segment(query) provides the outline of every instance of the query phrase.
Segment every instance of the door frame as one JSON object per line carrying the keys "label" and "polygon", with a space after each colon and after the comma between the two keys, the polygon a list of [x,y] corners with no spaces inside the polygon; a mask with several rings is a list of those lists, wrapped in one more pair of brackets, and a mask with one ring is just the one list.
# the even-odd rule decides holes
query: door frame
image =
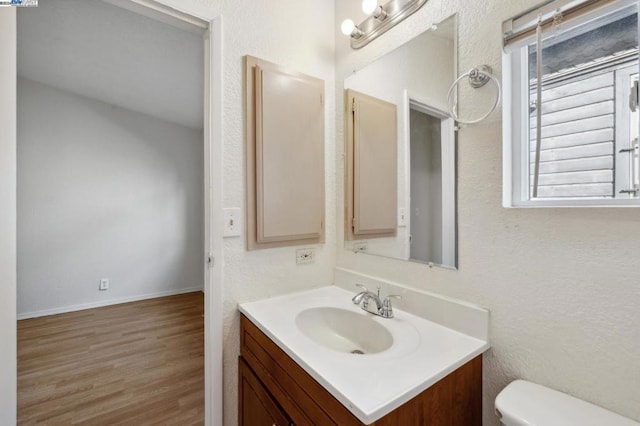
{"label": "door frame", "polygon": [[[407,138],[406,161],[408,172],[404,179],[407,183],[408,205],[411,206],[411,198],[410,194],[411,180],[410,166],[411,162],[410,113],[412,109],[439,119],[441,124],[441,139],[442,173],[443,178],[442,189],[442,245],[443,263],[441,267],[452,269],[458,269],[457,258],[457,174],[456,160],[457,156],[455,122],[448,112],[443,111],[410,92],[405,89],[404,94],[404,101],[406,110],[405,121],[405,129]],[[409,227],[412,214],[407,214]],[[445,179],[445,176],[452,176],[452,179]],[[411,258],[409,249],[409,260]],[[456,265],[451,267],[446,265]]]}
{"label": "door frame", "polygon": [[[206,27],[204,34],[204,164],[204,221],[205,243],[203,260],[204,270],[205,330],[204,342],[205,350],[205,426],[222,426],[223,418],[223,298],[223,270],[224,260],[222,227],[223,179],[223,100],[223,71],[222,67],[223,57],[222,43],[223,29],[222,15],[208,16],[195,12],[184,6],[176,7],[170,4],[171,0],[106,0],[144,15],[146,10],[156,15],[159,13],[189,23]],[[15,133],[8,135],[8,148],[14,152],[18,143]],[[8,399],[17,402],[17,390],[14,379],[12,389],[6,390]],[[17,32],[3,41],[15,50],[17,43]],[[17,165],[14,157],[12,167],[8,172],[8,178],[15,182]],[[17,409],[8,411],[7,424],[16,423]],[[7,208],[15,214],[17,208],[15,196],[10,198]],[[14,234],[12,243],[15,255],[15,221],[10,221],[8,230]],[[15,127],[16,115],[16,104],[7,113]],[[13,278],[17,269],[17,260],[15,256],[8,256],[13,270]],[[17,15],[14,10],[7,19],[17,28]],[[11,279],[9,291],[16,295],[17,281]],[[15,338],[17,325],[14,318],[12,334]],[[17,374],[15,362],[12,367],[14,378]],[[17,74],[17,64],[13,61],[15,68],[12,73]],[[14,348],[14,360],[17,355]]]}
{"label": "door frame", "polygon": [[17,402],[17,353],[16,282],[17,277],[16,234],[16,169],[17,165],[16,156],[16,92],[17,88],[16,65],[17,32],[16,27],[16,11],[12,8],[0,8],[0,183],[0,199],[5,203],[0,210],[0,341],[4,344],[0,354],[0,424],[12,425],[16,424]]}

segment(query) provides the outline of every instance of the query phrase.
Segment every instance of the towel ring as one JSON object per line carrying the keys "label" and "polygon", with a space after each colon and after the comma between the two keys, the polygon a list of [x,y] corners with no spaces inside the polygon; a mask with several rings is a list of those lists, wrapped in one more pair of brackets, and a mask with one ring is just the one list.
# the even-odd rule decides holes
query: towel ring
{"label": "towel ring", "polygon": [[[501,100],[502,94],[500,83],[496,77],[492,73],[492,69],[487,65],[481,65],[483,66],[473,68],[459,77],[452,85],[449,90],[447,100],[447,105],[450,114],[458,124],[469,125],[476,124],[486,119],[490,114],[494,112]],[[490,81],[494,83],[497,89],[497,96],[495,101],[490,110],[479,118],[474,120],[470,120],[466,121],[460,120],[455,111],[457,108],[457,101],[452,107],[451,103],[451,99],[458,84],[467,77],[471,87],[475,89],[482,87]]]}

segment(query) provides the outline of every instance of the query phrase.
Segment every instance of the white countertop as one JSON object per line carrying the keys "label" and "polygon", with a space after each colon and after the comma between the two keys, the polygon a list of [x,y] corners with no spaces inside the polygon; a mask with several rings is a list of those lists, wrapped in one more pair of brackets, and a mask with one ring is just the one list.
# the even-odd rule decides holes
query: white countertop
{"label": "white countertop", "polygon": [[[366,424],[374,422],[411,399],[450,373],[490,348],[488,342],[466,335],[430,321],[394,308],[395,318],[386,319],[367,313],[352,303],[353,293],[335,286],[330,286],[286,295],[269,299],[239,304],[239,310],[361,421]],[[386,351],[374,354],[356,355],[334,351],[316,343],[301,332],[296,325],[296,316],[306,309],[325,306],[339,308],[369,316],[389,330],[394,338],[393,345]]]}

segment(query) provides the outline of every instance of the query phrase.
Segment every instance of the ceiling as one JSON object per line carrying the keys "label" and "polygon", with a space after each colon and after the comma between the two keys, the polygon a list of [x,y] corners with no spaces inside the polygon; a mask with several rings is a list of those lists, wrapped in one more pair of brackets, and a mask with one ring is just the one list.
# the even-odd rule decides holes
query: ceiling
{"label": "ceiling", "polygon": [[37,8],[21,8],[18,12],[18,75],[84,96],[193,128],[203,128],[203,37],[197,30],[188,31],[98,0],[41,0]]}

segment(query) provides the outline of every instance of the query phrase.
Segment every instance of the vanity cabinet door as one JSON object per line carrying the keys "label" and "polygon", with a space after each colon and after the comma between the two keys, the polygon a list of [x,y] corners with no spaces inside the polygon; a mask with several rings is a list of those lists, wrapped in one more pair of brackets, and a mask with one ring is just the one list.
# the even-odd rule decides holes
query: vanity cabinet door
{"label": "vanity cabinet door", "polygon": [[292,424],[288,418],[273,399],[241,357],[239,360],[239,424],[242,426],[288,426]]}

